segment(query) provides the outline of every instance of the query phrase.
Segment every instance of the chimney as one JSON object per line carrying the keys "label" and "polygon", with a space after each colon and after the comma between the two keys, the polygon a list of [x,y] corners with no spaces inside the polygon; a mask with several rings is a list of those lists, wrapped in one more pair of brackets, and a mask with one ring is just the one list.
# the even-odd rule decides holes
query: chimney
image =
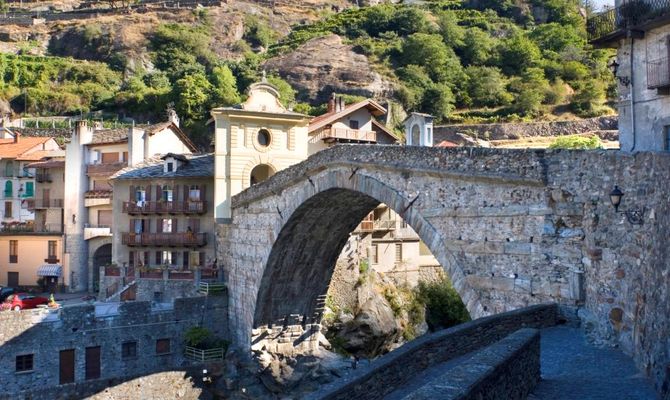
{"label": "chimney", "polygon": [[168,108],[167,114],[168,118],[168,121],[172,123],[177,127],[181,126],[180,125],[180,120],[178,115],[174,109],[172,108]]}
{"label": "chimney", "polygon": [[333,93],[331,97],[328,101],[327,108],[327,112],[330,113],[335,111],[336,97],[335,93]]}
{"label": "chimney", "polygon": [[20,134],[16,131],[13,131],[14,135],[13,140],[14,138],[13,142],[15,143],[18,143],[19,142],[19,138]]}
{"label": "chimney", "polygon": [[81,145],[89,144],[92,140],[92,131],[88,130],[88,125],[86,120],[79,120],[75,122],[75,130],[74,134],[78,137],[78,143]]}
{"label": "chimney", "polygon": [[341,112],[344,108],[344,100],[342,96],[338,96],[336,100],[336,112]]}

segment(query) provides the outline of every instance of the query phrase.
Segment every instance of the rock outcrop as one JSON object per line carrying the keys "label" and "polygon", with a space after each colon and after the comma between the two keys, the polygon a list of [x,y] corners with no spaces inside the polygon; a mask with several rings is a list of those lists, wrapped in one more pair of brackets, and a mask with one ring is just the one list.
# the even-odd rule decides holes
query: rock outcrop
{"label": "rock outcrop", "polygon": [[391,84],[378,73],[373,71],[371,65],[365,56],[354,52],[353,47],[343,43],[342,38],[336,34],[310,40],[290,53],[269,60],[266,64],[266,68],[271,71],[275,71],[298,91],[298,100],[303,101],[310,101],[316,103],[326,103],[332,92],[378,98],[387,96],[392,90]]}

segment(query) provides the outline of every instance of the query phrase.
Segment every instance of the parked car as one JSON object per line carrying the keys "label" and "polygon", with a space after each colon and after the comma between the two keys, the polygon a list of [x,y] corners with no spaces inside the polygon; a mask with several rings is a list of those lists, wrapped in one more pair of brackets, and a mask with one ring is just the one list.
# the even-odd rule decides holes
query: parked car
{"label": "parked car", "polygon": [[49,300],[45,297],[37,296],[27,293],[17,293],[11,295],[7,298],[5,302],[9,302],[11,305],[11,309],[16,311],[28,309],[33,309],[42,304],[48,304]]}
{"label": "parked car", "polygon": [[4,287],[0,286],[0,303],[4,302],[8,296],[9,297],[12,294],[16,293],[16,289],[15,289],[11,287]]}

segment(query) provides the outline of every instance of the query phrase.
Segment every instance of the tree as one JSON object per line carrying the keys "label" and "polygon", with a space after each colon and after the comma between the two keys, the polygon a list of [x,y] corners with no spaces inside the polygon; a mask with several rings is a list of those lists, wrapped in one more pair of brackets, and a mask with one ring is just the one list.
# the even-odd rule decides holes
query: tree
{"label": "tree", "polygon": [[236,80],[229,67],[224,65],[215,67],[212,71],[211,76],[212,89],[211,102],[214,107],[229,106],[240,103],[240,96],[237,90],[237,85]]}
{"label": "tree", "polygon": [[541,105],[545,97],[545,94],[549,88],[549,84],[545,77],[542,69],[538,68],[529,68],[519,77],[512,80],[509,86],[510,90],[514,93],[514,100],[512,104],[512,110],[519,114],[527,116],[535,116],[539,114],[541,109]]}
{"label": "tree", "polygon": [[440,28],[440,32],[446,45],[453,48],[458,48],[464,46],[464,39],[467,32],[465,28],[462,27],[458,24],[459,20],[455,13],[449,9],[438,13],[437,18],[438,18],[437,23]]}
{"label": "tree", "polygon": [[495,59],[496,42],[490,35],[488,32],[476,27],[471,27],[466,32],[463,41],[463,45],[460,51],[463,65],[484,65],[491,59]]}
{"label": "tree", "polygon": [[446,46],[442,40],[441,36],[434,34],[417,33],[407,37],[402,46],[401,55],[401,62],[405,65],[419,65],[424,67],[433,81],[446,83],[456,81],[452,79],[462,73],[462,68],[458,58],[452,49]]}
{"label": "tree", "polygon": [[288,82],[277,76],[271,75],[267,77],[268,82],[273,85],[277,88],[280,94],[280,100],[282,104],[286,107],[291,107],[295,101],[296,92]]}
{"label": "tree", "polygon": [[466,68],[466,73],[469,79],[467,89],[471,101],[471,105],[478,107],[494,107],[509,104],[513,98],[506,90],[506,79],[498,69],[494,67],[485,67],[471,66]]}
{"label": "tree", "polygon": [[445,277],[440,280],[432,282],[420,281],[416,290],[418,300],[426,305],[426,322],[431,330],[436,330],[450,327],[470,320],[469,314],[458,293],[452,286],[450,281]]}
{"label": "tree", "polygon": [[439,120],[443,119],[453,111],[455,102],[455,98],[451,89],[448,85],[439,83],[430,86],[423,94],[422,109],[436,117]]}
{"label": "tree", "polygon": [[403,7],[397,10],[393,16],[389,28],[400,36],[407,36],[414,33],[423,32],[429,32],[429,23],[427,19],[425,11],[417,7],[413,7]]}
{"label": "tree", "polygon": [[173,92],[173,98],[176,99],[176,109],[178,113],[186,119],[195,120],[200,120],[204,118],[208,112],[209,96],[212,86],[203,73],[196,73],[187,75],[176,81]]}
{"label": "tree", "polygon": [[245,40],[252,46],[256,47],[261,46],[266,48],[275,41],[276,35],[274,31],[268,26],[269,25],[258,18],[254,16],[248,16],[245,20],[245,28],[243,38]]}
{"label": "tree", "polygon": [[503,41],[499,47],[499,67],[508,75],[517,75],[526,69],[537,66],[541,58],[541,53],[537,45],[520,32],[510,38]]}
{"label": "tree", "polygon": [[532,30],[529,37],[543,50],[549,50],[558,53],[562,52],[567,46],[572,45],[582,49],[585,44],[585,39],[574,26],[564,26],[557,23],[540,24]]}

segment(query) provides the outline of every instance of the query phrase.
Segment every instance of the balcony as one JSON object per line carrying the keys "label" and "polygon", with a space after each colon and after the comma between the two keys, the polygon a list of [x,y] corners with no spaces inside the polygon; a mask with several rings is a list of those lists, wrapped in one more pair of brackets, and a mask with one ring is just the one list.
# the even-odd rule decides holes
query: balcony
{"label": "balcony", "polygon": [[89,240],[98,237],[108,237],[112,235],[111,227],[107,226],[99,226],[87,225],[84,229],[84,239]]}
{"label": "balcony", "polygon": [[114,193],[110,190],[90,190],[85,193],[84,198],[84,203],[85,207],[89,207],[105,205],[110,205]]}
{"label": "balcony", "polygon": [[185,232],[181,233],[122,233],[122,244],[131,247],[143,246],[162,247],[201,247],[207,245],[207,233],[196,233]]}
{"label": "balcony", "polygon": [[361,222],[360,226],[359,231],[363,232],[386,231],[391,231],[396,229],[396,220],[369,220],[369,219]]}
{"label": "balcony", "polygon": [[203,214],[207,212],[207,203],[203,201],[185,201],[177,202],[178,201],[167,202],[163,201],[155,202],[144,201],[146,202],[123,202],[123,212],[131,215],[140,214]]}
{"label": "balcony", "polygon": [[57,264],[61,261],[55,256],[49,256],[49,257],[44,259],[44,262],[48,264]]}
{"label": "balcony", "polygon": [[328,143],[337,142],[370,143],[376,143],[376,132],[356,129],[338,128],[325,128],[318,133],[310,141],[315,142],[321,140]]}
{"label": "balcony", "polygon": [[647,83],[648,89],[661,89],[670,88],[670,61],[668,57],[662,58],[647,62]]}
{"label": "balcony", "polygon": [[631,1],[624,1],[622,5],[618,7],[597,14],[587,20],[587,33],[589,42],[597,46],[601,46],[605,47],[614,44],[619,39],[627,36],[628,32],[643,31],[670,21],[670,0],[635,0]]}
{"label": "balcony", "polygon": [[37,173],[35,176],[35,178],[36,182],[41,183],[51,183],[52,181],[51,175],[48,173]]}
{"label": "balcony", "polygon": [[92,164],[87,166],[87,175],[99,177],[110,176],[112,175],[121,169],[126,167],[129,165],[125,162],[119,162],[115,163]]}
{"label": "balcony", "polygon": [[6,235],[21,234],[25,235],[28,234],[59,234],[63,232],[63,224],[36,224],[32,222],[16,223],[3,223],[0,227],[0,234]]}
{"label": "balcony", "polygon": [[32,199],[28,204],[28,209],[31,210],[39,209],[58,208],[63,208],[63,199],[41,199]]}

